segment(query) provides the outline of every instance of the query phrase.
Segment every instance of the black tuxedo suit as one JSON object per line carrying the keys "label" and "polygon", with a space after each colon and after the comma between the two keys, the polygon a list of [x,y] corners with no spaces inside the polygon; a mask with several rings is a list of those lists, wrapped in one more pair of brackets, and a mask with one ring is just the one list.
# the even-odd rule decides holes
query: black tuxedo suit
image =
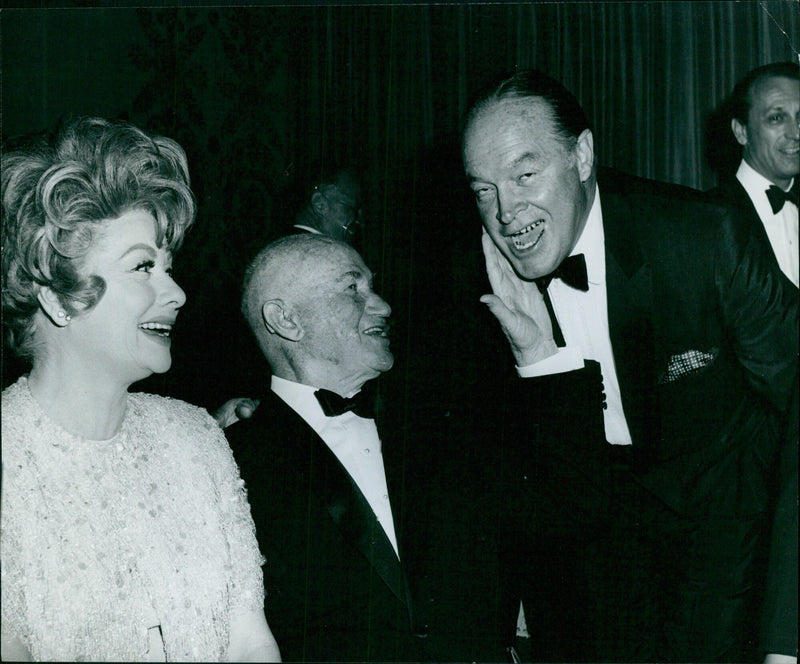
{"label": "black tuxedo suit", "polygon": [[[246,485],[261,551],[267,559],[264,568],[267,618],[286,661],[414,661],[422,658],[419,649],[425,640],[415,634],[412,605],[406,573],[367,502],[336,457],[308,424],[272,392],[264,396],[253,417],[229,427],[226,431]],[[401,488],[404,464],[394,456],[397,451],[382,437],[385,470],[401,555],[406,561],[403,546],[403,495]]]}
{"label": "black tuxedo suit", "polygon": [[[780,463],[777,483],[780,489],[774,496],[776,517],[773,529],[765,604],[761,620],[761,642],[763,650],[789,654],[797,654],[797,622],[798,548],[797,544],[798,528],[798,478],[797,445],[791,444],[798,439],[797,418],[798,402],[797,388],[795,390],[783,434],[790,442],[785,447]],[[711,199],[732,207],[749,216],[755,227],[766,236],[763,224],[749,195],[739,180],[732,175],[722,179],[719,185],[708,192]]]}
{"label": "black tuxedo suit", "polygon": [[[773,455],[778,442],[772,431],[777,417],[786,412],[797,366],[797,293],[777,268],[765,235],[731,211],[706,203],[703,195],[689,189],[627,177],[613,172],[601,172],[599,182],[606,241],[607,285],[611,340],[628,422],[635,444],[650,454],[652,463],[643,476],[645,483],[670,506],[683,513],[751,509],[763,506],[764,496],[760,490],[744,491],[735,504],[711,505],[707,502],[711,468],[729,453],[766,437]],[[689,349],[714,351],[714,360],[701,369],[669,382],[663,378],[671,358]]]}
{"label": "black tuxedo suit", "polygon": [[[510,440],[520,441],[507,473],[516,483],[516,498],[524,508],[510,518],[505,531],[518,534],[513,544],[506,542],[506,569],[523,569],[525,553],[531,550],[544,557],[541,570],[554,569],[570,584],[600,559],[605,561],[586,584],[580,581],[561,615],[601,598],[600,630],[611,634],[612,649],[599,655],[640,660],[652,658],[690,661],[741,656],[750,608],[763,551],[776,463],[797,443],[778,434],[797,373],[797,292],[779,271],[763,231],[732,210],[712,203],[702,193],[602,170],[598,176],[605,240],[609,329],[626,419],[634,442],[632,451],[603,445],[602,388],[589,370],[519,381]],[[669,380],[669,367],[689,351],[700,351],[705,365]],[[587,610],[575,619],[582,628],[595,629],[597,616]],[[621,524],[626,524],[622,538],[613,544],[596,544]],[[656,637],[648,643],[623,642],[633,634],[651,632]],[[656,595],[643,591],[652,583],[651,573],[665,575]],[[624,623],[619,633],[608,629],[615,620]],[[537,538],[531,548],[520,535]],[[530,594],[545,595],[535,584]]]}
{"label": "black tuxedo suit", "polygon": [[765,239],[769,242],[764,226],[764,222],[759,216],[754,204],[752,200],[742,184],[735,176],[728,176],[721,179],[720,184],[707,192],[712,201],[713,200],[733,208],[750,218],[755,227],[759,228],[759,232],[763,232]]}

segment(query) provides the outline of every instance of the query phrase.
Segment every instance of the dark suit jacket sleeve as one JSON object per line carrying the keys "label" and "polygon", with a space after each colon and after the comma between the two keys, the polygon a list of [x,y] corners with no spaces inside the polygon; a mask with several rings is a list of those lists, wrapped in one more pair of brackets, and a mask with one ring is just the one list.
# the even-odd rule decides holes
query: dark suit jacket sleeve
{"label": "dark suit jacket sleeve", "polygon": [[776,500],[770,548],[767,585],[762,616],[761,644],[763,651],[797,655],[797,591],[798,429],[797,425],[798,291],[779,270],[761,224],[734,224],[722,226],[731,234],[722,239],[715,278],[734,350],[751,386],[785,416],[778,451],[778,470],[770,479]]}
{"label": "dark suit jacket sleeve", "polygon": [[766,594],[762,618],[760,644],[764,652],[797,656],[798,645],[798,444],[800,433],[798,429],[798,383],[796,381],[785,430],[786,440],[779,463],[778,477],[779,485],[771,542]]}
{"label": "dark suit jacket sleeve", "polygon": [[[784,424],[777,453],[779,467],[769,480],[777,498],[769,556],[768,579],[762,616],[761,644],[763,651],[797,655],[797,474],[798,291],[780,271],[761,225],[734,223],[721,226],[729,235],[722,238],[715,276],[723,309],[722,313],[739,363],[744,367],[747,382],[783,415]],[[746,216],[734,215],[741,220]]]}
{"label": "dark suit jacket sleeve", "polygon": [[[795,376],[793,393],[790,400],[782,447],[775,476],[777,494],[770,546],[767,585],[762,615],[760,644],[763,652],[796,656],[798,632],[798,545],[798,435],[798,378]],[[765,235],[762,223],[748,195],[737,179],[731,178],[709,193],[711,198],[736,208],[748,215],[755,229],[755,233]]]}
{"label": "dark suit jacket sleeve", "polygon": [[764,234],[739,218],[739,222],[720,226],[726,235],[717,245],[719,253],[714,276],[723,310],[722,315],[734,344],[734,350],[751,386],[781,412],[786,412],[796,377],[798,345],[798,303],[797,290],[780,271]]}

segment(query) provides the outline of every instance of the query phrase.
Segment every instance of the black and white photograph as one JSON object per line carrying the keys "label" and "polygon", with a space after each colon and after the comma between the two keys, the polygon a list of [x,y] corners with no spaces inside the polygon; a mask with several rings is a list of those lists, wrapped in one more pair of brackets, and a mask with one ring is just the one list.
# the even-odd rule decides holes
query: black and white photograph
{"label": "black and white photograph", "polygon": [[122,1],[8,0],[0,10],[0,176],[2,184],[2,498],[0,502],[1,661],[706,663],[797,664],[800,104],[800,3],[796,0],[544,0],[520,2]]}

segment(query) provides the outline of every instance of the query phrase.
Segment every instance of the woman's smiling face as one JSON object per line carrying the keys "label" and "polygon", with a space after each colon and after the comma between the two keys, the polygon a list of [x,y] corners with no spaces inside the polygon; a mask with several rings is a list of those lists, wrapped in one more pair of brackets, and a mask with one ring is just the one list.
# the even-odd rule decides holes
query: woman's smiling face
{"label": "woman's smiling face", "polygon": [[155,218],[149,212],[134,208],[115,219],[105,222],[92,247],[87,254],[81,272],[85,275],[97,275],[105,281],[105,291],[99,301],[91,310],[75,315],[69,326],[74,349],[89,366],[94,365],[98,372],[109,374],[111,379],[130,384],[154,373],[163,373],[171,367],[171,331],[179,310],[186,300],[185,294],[171,276],[172,255],[157,243]]}

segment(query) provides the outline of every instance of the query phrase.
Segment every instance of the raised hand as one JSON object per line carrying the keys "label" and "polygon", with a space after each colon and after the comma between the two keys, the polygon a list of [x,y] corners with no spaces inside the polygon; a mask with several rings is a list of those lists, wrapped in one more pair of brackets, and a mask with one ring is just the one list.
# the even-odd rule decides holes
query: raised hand
{"label": "raised hand", "polygon": [[488,277],[494,294],[481,296],[480,301],[486,304],[492,313],[498,320],[504,333],[509,341],[517,366],[527,366],[543,360],[557,352],[557,347],[553,339],[551,322],[542,296],[535,283],[523,280],[518,277],[507,260],[497,248],[488,234],[484,232],[482,238],[483,249]]}

